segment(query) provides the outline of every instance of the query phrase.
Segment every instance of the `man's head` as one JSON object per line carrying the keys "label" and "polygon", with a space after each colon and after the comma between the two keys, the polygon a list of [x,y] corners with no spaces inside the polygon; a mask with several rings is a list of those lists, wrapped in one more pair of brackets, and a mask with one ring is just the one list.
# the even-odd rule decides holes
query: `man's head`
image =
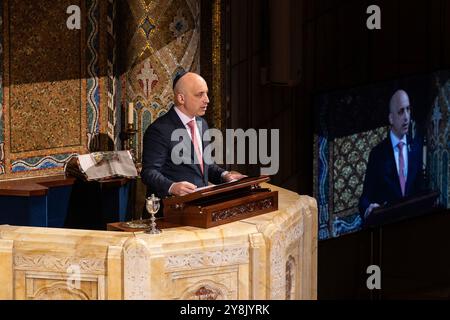
{"label": "man's head", "polygon": [[208,93],[208,87],[205,80],[199,75],[195,73],[189,72],[180,77],[174,86],[174,101],[176,106],[189,117],[202,116],[205,114],[209,102]]}
{"label": "man's head", "polygon": [[409,98],[407,94],[404,90],[399,90],[395,92],[390,101],[389,110],[389,120],[393,133],[400,139],[408,133],[410,121],[410,105]]}

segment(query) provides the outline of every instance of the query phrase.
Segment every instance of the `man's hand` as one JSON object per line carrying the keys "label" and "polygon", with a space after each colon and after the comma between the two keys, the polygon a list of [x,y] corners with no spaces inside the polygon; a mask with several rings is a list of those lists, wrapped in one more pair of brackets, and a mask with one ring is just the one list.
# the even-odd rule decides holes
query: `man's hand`
{"label": "man's hand", "polygon": [[242,179],[243,178],[248,176],[244,175],[243,175],[238,172],[231,172],[229,173],[224,175],[222,178],[225,182],[230,182],[236,180]]}
{"label": "man's hand", "polygon": [[178,182],[173,184],[170,189],[170,192],[172,195],[181,196],[191,193],[195,191],[197,187],[193,184],[186,181],[181,181],[183,182]]}
{"label": "man's hand", "polygon": [[373,203],[371,204],[370,204],[368,208],[366,210],[364,215],[364,219],[365,217],[366,219],[373,210],[374,209],[379,207],[381,206],[377,203]]}

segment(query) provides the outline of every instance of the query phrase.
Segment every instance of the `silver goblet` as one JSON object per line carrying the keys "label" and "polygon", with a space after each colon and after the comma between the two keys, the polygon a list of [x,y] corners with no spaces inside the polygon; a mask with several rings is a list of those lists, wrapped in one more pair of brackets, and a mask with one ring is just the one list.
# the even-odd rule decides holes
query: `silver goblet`
{"label": "silver goblet", "polygon": [[148,212],[149,212],[151,216],[150,221],[151,221],[150,228],[145,231],[145,233],[152,234],[157,234],[162,233],[160,229],[156,228],[155,215],[158,211],[160,207],[160,199],[156,197],[155,197],[153,193],[152,196],[146,198],[146,208]]}

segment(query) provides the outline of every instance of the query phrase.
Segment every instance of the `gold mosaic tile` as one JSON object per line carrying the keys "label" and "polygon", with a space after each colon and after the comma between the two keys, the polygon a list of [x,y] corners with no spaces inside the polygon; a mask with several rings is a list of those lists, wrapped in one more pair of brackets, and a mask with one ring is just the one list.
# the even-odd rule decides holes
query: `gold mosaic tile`
{"label": "gold mosaic tile", "polygon": [[[153,120],[173,103],[172,82],[173,76],[180,66],[186,70],[198,71],[198,52],[200,48],[200,30],[193,30],[196,26],[200,26],[200,0],[153,1],[148,3],[142,0],[130,0],[128,2],[133,21],[127,23],[136,26],[135,33],[127,36],[131,39],[127,52],[127,59],[125,63],[128,71],[126,78],[127,87],[126,100],[134,102],[135,107],[139,101],[144,108],[137,112],[140,120],[144,109],[149,111]],[[141,140],[143,132],[141,120],[137,124],[137,137]],[[142,150],[140,141],[137,141],[138,148],[137,157],[139,161]]]}
{"label": "gold mosaic tile", "polygon": [[[41,9],[36,11],[37,7],[32,0],[10,1],[9,39],[10,53],[10,66],[9,75],[10,83],[9,102],[11,134],[10,147],[11,153],[48,149],[81,144],[80,130],[81,122],[81,73],[80,69],[81,59],[81,30],[69,30],[61,19],[61,14],[73,1],[66,0],[57,2],[46,0],[40,0]],[[32,15],[23,14],[23,12],[33,12]]]}
{"label": "gold mosaic tile", "polygon": [[84,1],[61,0],[57,2],[49,0],[34,1],[30,0],[6,0],[3,5],[4,9],[3,21],[7,26],[3,31],[3,44],[5,53],[3,57],[4,73],[4,124],[5,142],[4,146],[5,162],[5,173],[0,179],[11,179],[47,175],[54,175],[63,172],[64,163],[74,155],[87,152],[86,127],[87,123],[86,106],[86,36],[85,19],[82,19],[82,30],[69,30],[66,25],[67,14],[66,10],[69,5],[79,5],[82,13],[85,12]]}
{"label": "gold mosaic tile", "polygon": [[[123,106],[108,107],[108,101],[121,101],[125,107],[128,101],[141,102],[142,108],[136,112],[139,127],[137,137],[141,138],[144,109],[152,115],[144,118],[153,120],[165,112],[172,105],[172,77],[179,68],[199,72],[200,66],[200,29],[194,29],[200,26],[200,0],[126,0],[126,35],[119,44],[125,47],[121,55],[126,61],[115,61],[126,67],[124,77],[120,84],[124,96],[112,99],[108,94],[108,57],[107,41],[108,5],[106,0],[38,0],[3,0],[4,12],[2,22],[6,25],[3,34],[3,114],[4,143],[0,145],[3,158],[1,179],[17,178],[40,175],[51,175],[62,172],[64,162],[74,154],[88,152],[88,144],[96,141],[95,135],[110,132],[115,120],[114,110]],[[66,10],[69,5],[80,5],[82,15],[82,30],[68,30],[65,23],[68,16]],[[211,82],[210,91],[215,86]]]}

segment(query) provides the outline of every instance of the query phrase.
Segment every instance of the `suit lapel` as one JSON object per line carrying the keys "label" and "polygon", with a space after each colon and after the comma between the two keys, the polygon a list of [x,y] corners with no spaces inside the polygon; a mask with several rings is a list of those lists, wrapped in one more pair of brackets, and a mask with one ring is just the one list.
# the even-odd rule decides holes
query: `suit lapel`
{"label": "suit lapel", "polygon": [[408,195],[411,185],[411,183],[414,179],[413,175],[417,172],[416,164],[417,162],[415,158],[417,154],[418,153],[414,152],[415,146],[411,143],[412,144],[408,144],[408,170],[406,184],[405,191],[405,195]]}
{"label": "suit lapel", "polygon": [[175,128],[179,128],[186,129],[177,113],[176,112],[174,108],[176,107],[172,107],[168,112],[169,116],[173,123]]}
{"label": "suit lapel", "polygon": [[389,168],[392,173],[390,179],[392,177],[395,190],[397,197],[401,197],[402,195],[399,177],[396,163],[395,161],[394,150],[392,146],[392,141],[389,134],[388,136],[386,148],[387,148],[388,160],[387,158]]}
{"label": "suit lapel", "polygon": [[199,129],[200,137],[201,135],[202,145],[202,154],[205,148],[205,141],[203,139],[205,131],[205,127],[204,129],[201,118],[197,117],[196,118],[197,128]]}
{"label": "suit lapel", "polygon": [[[172,136],[173,131],[180,129],[183,130],[183,134],[179,141],[183,144],[183,148],[190,150],[192,150],[192,144],[189,138],[189,136],[185,126],[183,124],[180,118],[173,107],[168,112],[170,118],[173,123],[173,129],[171,134]],[[192,163],[192,153],[188,159],[187,155],[183,154],[183,160],[182,158],[183,163]]]}

